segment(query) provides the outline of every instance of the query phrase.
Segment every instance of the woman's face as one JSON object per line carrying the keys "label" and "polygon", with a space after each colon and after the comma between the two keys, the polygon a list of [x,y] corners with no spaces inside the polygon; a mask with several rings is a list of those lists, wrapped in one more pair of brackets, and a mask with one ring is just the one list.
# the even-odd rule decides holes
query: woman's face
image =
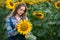
{"label": "woman's face", "polygon": [[19,16],[23,14],[25,10],[25,8],[26,7],[22,6],[17,10],[17,13]]}

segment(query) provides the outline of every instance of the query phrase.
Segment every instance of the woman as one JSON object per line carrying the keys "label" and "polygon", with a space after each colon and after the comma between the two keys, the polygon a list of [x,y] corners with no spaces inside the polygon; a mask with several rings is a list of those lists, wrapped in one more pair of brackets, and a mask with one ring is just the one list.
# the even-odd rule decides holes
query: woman
{"label": "woman", "polygon": [[26,15],[27,7],[24,3],[21,3],[17,5],[14,11],[13,11],[11,16],[7,18],[6,22],[6,26],[8,34],[8,40],[17,40],[17,38],[20,40],[25,40],[25,36],[18,33],[17,32],[14,36],[14,34],[16,30],[16,25],[21,19],[24,20],[24,19],[28,20]]}

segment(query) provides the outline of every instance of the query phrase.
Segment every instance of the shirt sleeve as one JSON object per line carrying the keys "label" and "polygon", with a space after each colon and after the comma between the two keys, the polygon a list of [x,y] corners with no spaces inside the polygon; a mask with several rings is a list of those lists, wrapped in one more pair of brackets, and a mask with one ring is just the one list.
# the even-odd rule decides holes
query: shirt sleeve
{"label": "shirt sleeve", "polygon": [[13,35],[15,30],[14,28],[13,30],[10,24],[10,19],[8,17],[6,20],[6,28],[9,35]]}

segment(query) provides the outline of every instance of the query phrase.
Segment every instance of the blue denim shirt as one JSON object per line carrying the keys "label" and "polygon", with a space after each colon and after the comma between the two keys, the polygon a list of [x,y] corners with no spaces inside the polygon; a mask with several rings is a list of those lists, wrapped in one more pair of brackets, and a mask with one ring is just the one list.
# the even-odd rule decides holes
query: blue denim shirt
{"label": "blue denim shirt", "polygon": [[[12,29],[12,28],[10,24],[11,23],[9,18],[7,18],[6,21],[6,26],[7,32],[9,37],[13,35],[16,30],[15,28]],[[18,22],[16,18],[17,17],[11,17],[11,20],[13,24],[12,24],[13,26],[14,28]],[[27,20],[28,20],[27,16],[26,19]],[[22,17],[19,18],[22,19]]]}

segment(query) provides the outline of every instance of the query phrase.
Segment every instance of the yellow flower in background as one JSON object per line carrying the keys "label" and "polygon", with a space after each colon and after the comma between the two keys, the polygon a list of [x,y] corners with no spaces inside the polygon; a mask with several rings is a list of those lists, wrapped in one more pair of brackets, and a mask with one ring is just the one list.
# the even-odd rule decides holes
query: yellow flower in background
{"label": "yellow flower in background", "polygon": [[32,29],[32,24],[27,20],[21,20],[17,25],[17,30],[20,34],[27,35]]}
{"label": "yellow flower in background", "polygon": [[31,1],[27,1],[29,2],[26,2],[26,4],[30,4],[31,5],[35,3]]}
{"label": "yellow flower in background", "polygon": [[34,4],[34,0],[24,0],[24,3],[32,5]]}
{"label": "yellow flower in background", "polygon": [[6,4],[10,2],[12,0],[6,0],[5,2]]}
{"label": "yellow flower in background", "polygon": [[35,3],[38,4],[43,1],[41,0],[35,0]]}
{"label": "yellow flower in background", "polygon": [[35,4],[39,4],[42,0],[26,0],[28,1],[24,0],[24,2],[31,5]]}
{"label": "yellow flower in background", "polygon": [[17,4],[13,3],[11,0],[7,1],[9,0],[6,0],[6,8],[9,9],[14,9],[16,5]]}
{"label": "yellow flower in background", "polygon": [[44,18],[44,13],[42,12],[33,12],[33,15],[38,18],[42,18],[40,19]]}
{"label": "yellow flower in background", "polygon": [[17,4],[25,2],[22,0],[18,0],[14,3]]}
{"label": "yellow flower in background", "polygon": [[60,1],[57,1],[55,4],[55,6],[58,10],[60,6]]}
{"label": "yellow flower in background", "polygon": [[17,0],[17,2],[23,2],[23,0]]}
{"label": "yellow flower in background", "polygon": [[43,0],[46,2],[52,2],[54,0]]}

